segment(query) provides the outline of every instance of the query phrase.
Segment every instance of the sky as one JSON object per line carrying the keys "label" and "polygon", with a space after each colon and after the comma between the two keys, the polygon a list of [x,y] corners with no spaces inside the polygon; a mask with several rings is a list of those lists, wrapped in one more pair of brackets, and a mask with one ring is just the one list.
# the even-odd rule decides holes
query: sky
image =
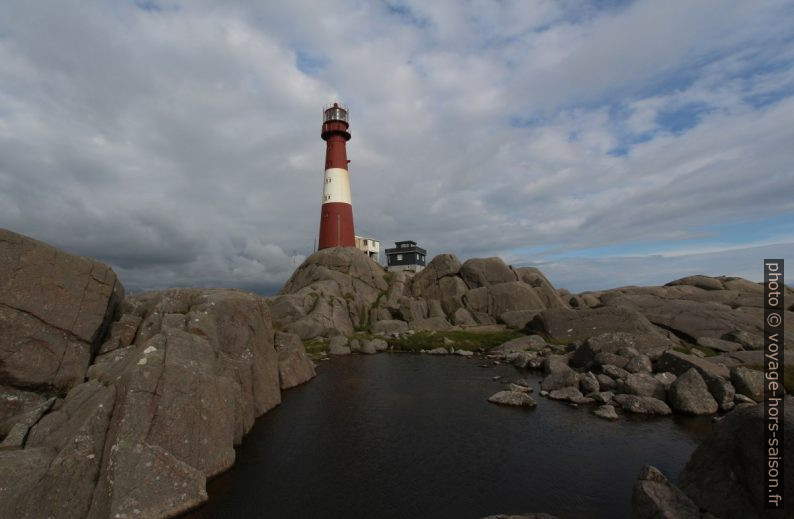
{"label": "sky", "polygon": [[760,282],[763,258],[794,257],[794,2],[788,1],[393,1],[263,2],[184,0],[3,1],[0,10],[0,226],[111,264],[129,292],[180,286],[228,286],[273,294],[313,250],[319,226],[325,146],[320,137],[323,104],[338,100],[349,106],[351,139],[348,149],[356,233],[381,240],[384,249],[397,240],[414,239],[432,255],[449,252],[461,258],[500,256],[510,265],[539,267],[556,286],[576,292],[630,285],[662,284],[689,274],[742,276]]}

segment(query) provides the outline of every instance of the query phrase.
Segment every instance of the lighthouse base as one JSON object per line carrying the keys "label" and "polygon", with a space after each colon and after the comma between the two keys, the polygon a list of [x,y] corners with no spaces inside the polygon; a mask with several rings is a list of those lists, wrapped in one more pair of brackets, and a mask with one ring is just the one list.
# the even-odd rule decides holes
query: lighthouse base
{"label": "lighthouse base", "polygon": [[321,217],[318,249],[334,247],[355,247],[354,228],[353,224],[352,205],[346,203],[336,202],[329,202],[322,205],[321,212]]}

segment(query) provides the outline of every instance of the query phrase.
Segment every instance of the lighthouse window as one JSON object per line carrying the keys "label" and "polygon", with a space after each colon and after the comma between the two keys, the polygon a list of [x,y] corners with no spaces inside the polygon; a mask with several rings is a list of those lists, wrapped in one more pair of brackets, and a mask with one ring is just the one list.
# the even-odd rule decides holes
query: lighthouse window
{"label": "lighthouse window", "polygon": [[401,261],[403,259],[403,255],[402,254],[398,254],[397,257],[397,261]]}

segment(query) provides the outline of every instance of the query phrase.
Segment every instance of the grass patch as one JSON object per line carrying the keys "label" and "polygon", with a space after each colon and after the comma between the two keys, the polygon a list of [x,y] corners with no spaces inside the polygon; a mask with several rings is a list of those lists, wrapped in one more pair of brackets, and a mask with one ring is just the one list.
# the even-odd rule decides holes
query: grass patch
{"label": "grass patch", "polygon": [[318,339],[310,339],[312,340],[303,341],[304,347],[308,355],[313,359],[321,358],[327,355],[328,349],[328,342]]}
{"label": "grass patch", "polygon": [[[386,339],[395,351],[404,351],[417,352],[423,349],[432,349],[440,347],[477,351],[482,350],[486,351],[507,341],[524,335],[523,333],[513,330],[475,332],[455,330],[431,333],[427,332],[419,332],[413,335],[405,335],[398,338]],[[451,344],[445,344],[444,338],[454,342]]]}

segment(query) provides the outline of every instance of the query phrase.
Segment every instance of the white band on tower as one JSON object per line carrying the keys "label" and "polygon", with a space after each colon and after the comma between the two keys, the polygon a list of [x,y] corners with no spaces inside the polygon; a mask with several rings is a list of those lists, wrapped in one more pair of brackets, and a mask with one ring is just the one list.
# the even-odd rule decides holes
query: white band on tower
{"label": "white band on tower", "polygon": [[336,168],[330,168],[325,170],[323,196],[323,204],[328,203],[338,202],[350,204],[352,203],[349,180],[349,173],[346,169]]}

